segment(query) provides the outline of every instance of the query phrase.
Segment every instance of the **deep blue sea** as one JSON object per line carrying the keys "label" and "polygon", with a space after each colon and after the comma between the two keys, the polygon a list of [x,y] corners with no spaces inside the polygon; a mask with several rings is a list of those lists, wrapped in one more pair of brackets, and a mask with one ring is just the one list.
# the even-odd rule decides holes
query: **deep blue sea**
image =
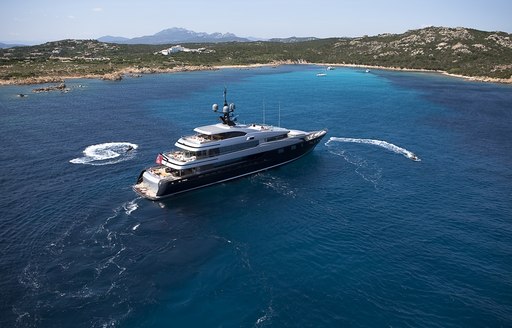
{"label": "deep blue sea", "polygon": [[[0,327],[512,327],[512,86],[471,82],[435,74],[338,68],[319,78],[322,67],[301,65],[151,75],[114,82],[84,79],[67,81],[70,92],[32,93],[33,86],[0,86]],[[228,88],[228,101],[236,103],[239,123],[259,122],[304,130],[330,129],[327,135],[314,151],[297,161],[277,169],[156,202],[139,198],[131,189],[142,169],[153,164],[157,153],[171,149],[179,136],[191,134],[194,127],[219,122],[210,105],[222,102],[224,86]],[[413,161],[405,155],[415,153],[421,161]]]}

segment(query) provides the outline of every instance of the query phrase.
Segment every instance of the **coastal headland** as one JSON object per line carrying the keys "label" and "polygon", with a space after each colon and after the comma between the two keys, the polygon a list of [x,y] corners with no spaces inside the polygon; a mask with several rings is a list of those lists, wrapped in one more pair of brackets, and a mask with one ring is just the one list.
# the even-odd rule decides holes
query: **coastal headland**
{"label": "coastal headland", "polygon": [[126,76],[139,76],[143,74],[209,70],[231,67],[243,68],[267,65],[275,66],[285,64],[313,64],[329,66],[340,66],[436,72],[472,80],[499,83],[512,83],[512,35],[502,32],[487,32],[464,28],[429,27],[422,29],[408,31],[402,34],[384,34],[354,38],[338,38],[320,39],[292,42],[263,41],[251,42],[236,42],[178,45],[131,45],[99,42],[95,40],[65,40],[46,43],[41,45],[0,49],[0,85],[20,84],[63,83],[65,79],[84,78],[119,80]]}

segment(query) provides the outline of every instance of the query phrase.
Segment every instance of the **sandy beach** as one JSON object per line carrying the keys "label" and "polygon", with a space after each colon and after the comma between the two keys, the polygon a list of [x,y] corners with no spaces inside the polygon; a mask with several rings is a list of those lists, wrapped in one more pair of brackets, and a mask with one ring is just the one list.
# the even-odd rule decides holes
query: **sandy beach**
{"label": "sandy beach", "polygon": [[442,74],[444,75],[474,81],[493,83],[497,83],[512,84],[512,76],[508,79],[493,78],[489,77],[481,76],[467,76],[449,73],[445,71],[439,70],[416,69],[412,69],[395,67],[375,66],[369,65],[347,64],[339,64],[333,63],[329,64],[319,63],[312,63],[310,64],[323,66],[342,67],[355,67],[369,69],[378,69],[385,70],[404,71],[416,72],[435,73]]}

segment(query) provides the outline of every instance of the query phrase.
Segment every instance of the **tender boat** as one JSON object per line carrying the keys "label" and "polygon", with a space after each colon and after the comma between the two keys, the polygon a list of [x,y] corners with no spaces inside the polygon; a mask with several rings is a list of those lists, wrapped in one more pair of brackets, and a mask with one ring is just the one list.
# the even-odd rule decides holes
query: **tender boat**
{"label": "tender boat", "polygon": [[[309,132],[294,130],[262,124],[237,124],[234,115],[235,105],[227,103],[226,96],[226,90],[224,90],[224,104],[222,110],[221,123],[194,128],[195,134],[182,137],[175,143],[176,149],[158,154],[156,161],[158,165],[146,169],[141,172],[136,183],[133,188],[139,195],[152,200],[156,200],[252,174],[289,163],[305,155],[313,149],[327,133],[326,129]],[[213,104],[213,111],[217,112],[219,108],[217,104]]]}

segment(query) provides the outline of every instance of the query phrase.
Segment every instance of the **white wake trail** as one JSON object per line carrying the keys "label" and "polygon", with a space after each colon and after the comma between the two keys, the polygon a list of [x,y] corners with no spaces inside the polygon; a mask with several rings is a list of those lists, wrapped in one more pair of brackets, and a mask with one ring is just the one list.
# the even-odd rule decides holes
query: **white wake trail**
{"label": "white wake trail", "polygon": [[133,158],[135,154],[135,150],[139,147],[137,144],[126,142],[109,142],[111,143],[106,143],[91,145],[85,148],[83,152],[84,156],[70,160],[69,162],[74,164],[105,165],[116,164]]}
{"label": "white wake trail", "polygon": [[398,154],[400,154],[411,160],[416,161],[421,161],[421,159],[412,152],[404,148],[402,148],[391,143],[385,141],[373,139],[346,138],[332,137],[326,142],[326,146],[331,142],[339,142],[358,143],[375,145],[386,149]]}

